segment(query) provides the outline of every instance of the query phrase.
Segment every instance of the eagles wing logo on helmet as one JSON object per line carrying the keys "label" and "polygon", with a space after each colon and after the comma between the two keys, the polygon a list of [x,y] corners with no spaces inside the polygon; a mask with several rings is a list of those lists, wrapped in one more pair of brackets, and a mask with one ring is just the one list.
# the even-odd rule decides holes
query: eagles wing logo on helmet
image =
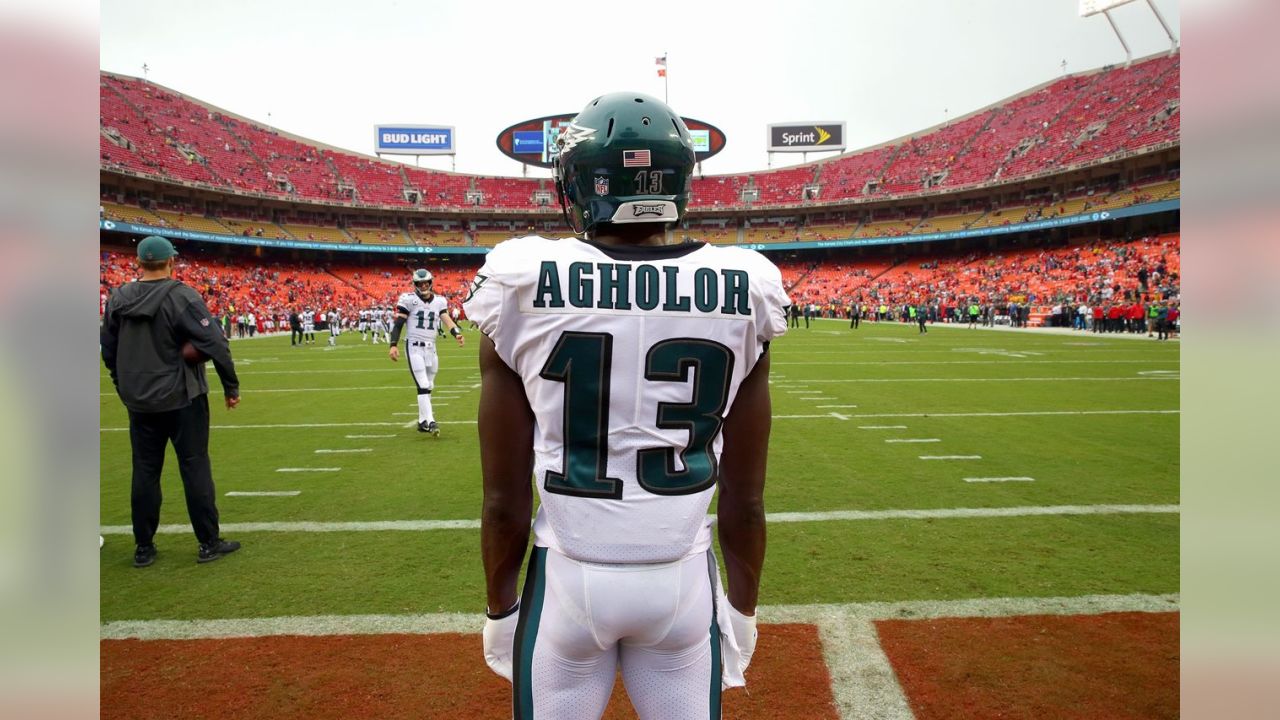
{"label": "eagles wing logo on helmet", "polygon": [[595,134],[596,129],[580,126],[572,122],[570,122],[561,133],[557,141],[561,153],[567,153],[580,143],[591,138]]}

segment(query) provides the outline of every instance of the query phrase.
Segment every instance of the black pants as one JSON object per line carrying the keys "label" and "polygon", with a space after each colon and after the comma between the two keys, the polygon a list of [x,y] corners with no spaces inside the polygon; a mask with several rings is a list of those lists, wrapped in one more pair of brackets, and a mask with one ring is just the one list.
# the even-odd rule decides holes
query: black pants
{"label": "black pants", "polygon": [[301,327],[291,327],[291,345],[301,344],[303,341],[303,335]]}
{"label": "black pants", "polygon": [[860,321],[859,313],[856,312],[851,315],[851,322],[850,326],[852,329],[856,329],[859,327]]}
{"label": "black pants", "polygon": [[185,494],[188,513],[197,539],[201,544],[215,541],[219,534],[219,519],[208,451],[209,435],[209,407],[207,395],[200,395],[185,408],[161,413],[129,413],[132,454],[132,486],[131,501],[134,537],[137,545],[151,545],[159,523],[162,499],[161,476],[167,445],[172,442],[178,461]]}

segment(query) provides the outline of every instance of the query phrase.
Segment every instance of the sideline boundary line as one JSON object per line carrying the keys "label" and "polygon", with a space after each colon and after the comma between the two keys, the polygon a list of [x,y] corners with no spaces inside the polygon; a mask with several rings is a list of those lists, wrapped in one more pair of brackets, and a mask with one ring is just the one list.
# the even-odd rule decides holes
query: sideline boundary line
{"label": "sideline boundary line", "polygon": [[[947,618],[1010,617],[1029,615],[1093,615],[1121,612],[1165,613],[1180,612],[1180,595],[1131,594],[1054,597],[1000,598],[760,606],[757,614],[763,624],[800,623],[817,625],[825,663],[831,676],[833,696],[841,719],[913,720],[913,714],[898,679],[879,641],[875,621],[895,619],[922,620]],[[100,624],[99,640],[206,640],[253,637],[460,633],[477,634],[483,630],[484,616],[477,613],[438,613],[405,615],[338,615],[227,619],[114,621]]]}
{"label": "sideline boundary line", "polygon": [[[1099,505],[1026,506],[1014,507],[868,510],[847,510],[812,512],[782,512],[765,514],[768,523],[982,518],[1077,515],[1149,514],[1180,514],[1180,506],[1173,504],[1140,505],[1105,504]],[[418,532],[442,530],[473,530],[481,528],[479,519],[423,520],[346,521],[340,522],[296,521],[225,523],[220,527],[228,533],[283,532],[314,533],[339,532]],[[132,525],[100,525],[100,535],[132,535]],[[160,525],[157,534],[190,534],[190,523]],[[337,470],[325,468],[308,468],[299,470],[312,471]]]}
{"label": "sideline boundary line", "polygon": [[[1003,412],[935,413],[874,413],[850,414],[845,417],[870,419],[877,418],[961,418],[994,417],[1082,416],[1093,415],[1121,415],[1180,414],[1179,408],[1158,410],[1111,410]],[[370,422],[250,424],[222,425],[210,426],[215,430],[238,429],[286,429],[372,427],[406,427],[402,422]],[[798,419],[829,418],[831,414],[818,415],[774,415],[773,419]],[[127,432],[129,427],[99,427],[100,432]],[[447,420],[444,424],[475,424],[476,420]]]}

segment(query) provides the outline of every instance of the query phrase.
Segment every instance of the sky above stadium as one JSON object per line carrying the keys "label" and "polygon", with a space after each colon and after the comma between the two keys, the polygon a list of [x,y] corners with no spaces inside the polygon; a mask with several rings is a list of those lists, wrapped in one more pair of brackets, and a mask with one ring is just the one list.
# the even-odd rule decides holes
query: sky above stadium
{"label": "sky above stadium", "polygon": [[[1124,52],[1104,16],[1078,17],[1078,0],[817,0],[659,3],[567,2],[415,2],[408,0],[248,0],[194,1],[111,0],[100,5],[100,68],[107,71],[142,77],[144,63],[150,80],[242,116],[337,147],[373,154],[374,124],[418,123],[456,126],[458,172],[519,176],[522,167],[495,148],[497,133],[522,119],[577,111],[599,93],[633,90],[663,98],[664,84],[654,58],[668,56],[669,103],[678,113],[710,122],[727,133],[726,149],[703,164],[706,175],[766,168],[766,124],[793,121],[846,121],[850,150],[882,143],[959,117],[1063,74],[1082,71],[1125,61]],[[1136,58],[1168,50],[1170,41],[1143,0],[1110,11]],[[1174,33],[1180,38],[1179,0],[1155,0]],[[799,163],[800,154],[773,154],[773,167]],[[422,166],[449,170],[448,157],[423,157]],[[531,176],[550,172],[530,167]]]}

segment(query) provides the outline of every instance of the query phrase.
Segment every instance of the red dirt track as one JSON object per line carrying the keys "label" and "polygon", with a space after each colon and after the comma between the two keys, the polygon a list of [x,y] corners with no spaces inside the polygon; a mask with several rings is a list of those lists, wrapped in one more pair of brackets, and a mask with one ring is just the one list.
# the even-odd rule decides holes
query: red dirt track
{"label": "red dirt track", "polygon": [[1061,718],[1110,720],[1172,718],[1179,717],[1179,613],[1113,613],[1087,616],[1033,616],[923,620],[896,620],[876,622],[881,642],[918,720],[989,718]]}
{"label": "red dirt track", "polygon": [[[482,659],[479,635],[439,634],[435,635],[287,636],[209,640],[105,640],[100,643],[102,719],[275,720],[280,718],[335,719],[396,718],[448,718],[452,720],[489,720],[509,718],[510,685],[490,672]],[[725,693],[724,717],[747,720],[838,719],[816,629],[809,625],[762,625],[758,650],[748,673],[750,696],[738,689]],[[619,680],[606,720],[635,719]]]}

